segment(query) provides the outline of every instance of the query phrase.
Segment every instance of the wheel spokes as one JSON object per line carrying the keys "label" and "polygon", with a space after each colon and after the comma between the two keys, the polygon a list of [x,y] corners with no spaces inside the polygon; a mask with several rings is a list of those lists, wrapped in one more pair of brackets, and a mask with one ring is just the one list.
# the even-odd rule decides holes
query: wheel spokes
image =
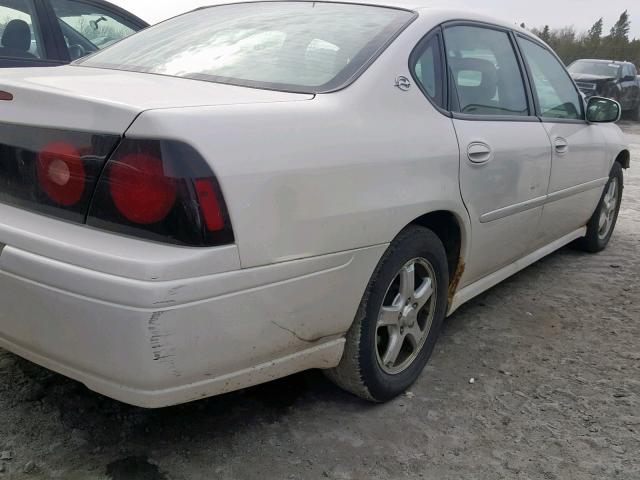
{"label": "wheel spokes", "polygon": [[425,332],[422,331],[417,321],[414,326],[405,331],[406,337],[411,344],[414,350],[420,347],[421,342]]}
{"label": "wheel spokes", "polygon": [[608,226],[608,215],[604,212],[603,212],[600,218],[599,225],[599,232],[604,232]]}
{"label": "wheel spokes", "polygon": [[608,234],[614,223],[618,205],[618,183],[617,179],[613,179],[603,199],[602,209],[598,224],[598,233],[601,238],[605,238]]}
{"label": "wheel spokes", "polygon": [[402,307],[394,305],[389,307],[382,307],[379,315],[377,324],[378,328],[385,327],[398,326],[400,320],[402,316]]}
{"label": "wheel spokes", "polygon": [[396,363],[401,350],[404,343],[405,336],[397,332],[390,336],[388,345],[386,350],[382,358],[382,361],[384,365],[390,368],[395,366]]}
{"label": "wheel spokes", "polygon": [[609,200],[610,208],[614,206],[617,194],[617,183],[615,180],[611,185],[609,189]]}
{"label": "wheel spokes", "polygon": [[414,294],[414,298],[415,302],[413,306],[418,311],[422,309],[431,298],[434,292],[433,286],[433,282],[431,278],[427,278],[420,287]]}
{"label": "wheel spokes", "polygon": [[406,302],[412,299],[415,292],[415,263],[410,263],[403,268],[400,273],[400,294],[405,301]]}

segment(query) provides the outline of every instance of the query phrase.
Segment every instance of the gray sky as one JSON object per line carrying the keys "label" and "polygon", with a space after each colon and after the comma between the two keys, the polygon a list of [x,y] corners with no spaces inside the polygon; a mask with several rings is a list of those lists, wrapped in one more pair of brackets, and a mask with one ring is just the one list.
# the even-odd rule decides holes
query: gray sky
{"label": "gray sky", "polygon": [[[573,25],[578,31],[588,29],[600,16],[604,17],[606,33],[626,8],[632,16],[632,31],[631,36],[640,38],[640,0],[485,0],[481,2],[477,0],[425,0],[425,4],[446,6],[476,10],[517,23],[525,22],[530,27],[548,24],[552,27],[559,27]],[[110,0],[131,11],[152,24],[166,18],[200,6],[217,3],[213,0]]]}

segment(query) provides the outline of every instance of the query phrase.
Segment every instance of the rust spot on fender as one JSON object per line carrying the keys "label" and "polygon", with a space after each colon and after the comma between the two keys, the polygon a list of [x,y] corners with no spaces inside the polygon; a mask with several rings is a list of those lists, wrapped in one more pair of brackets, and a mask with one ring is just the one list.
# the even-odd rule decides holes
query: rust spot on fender
{"label": "rust spot on fender", "polygon": [[462,277],[465,271],[466,266],[462,258],[461,258],[458,264],[458,266],[454,275],[450,282],[448,293],[448,304],[451,305],[452,303]]}

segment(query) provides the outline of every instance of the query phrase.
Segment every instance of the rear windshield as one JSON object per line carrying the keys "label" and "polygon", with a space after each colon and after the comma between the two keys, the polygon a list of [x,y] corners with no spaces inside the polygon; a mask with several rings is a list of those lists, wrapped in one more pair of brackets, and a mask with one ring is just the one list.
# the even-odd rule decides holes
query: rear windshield
{"label": "rear windshield", "polygon": [[103,51],[76,63],[76,65],[150,73],[246,86],[298,92],[319,93],[334,90],[345,85],[357,75],[415,17],[412,12],[390,8],[350,4],[311,2],[256,2],[209,7],[177,17],[143,31]]}

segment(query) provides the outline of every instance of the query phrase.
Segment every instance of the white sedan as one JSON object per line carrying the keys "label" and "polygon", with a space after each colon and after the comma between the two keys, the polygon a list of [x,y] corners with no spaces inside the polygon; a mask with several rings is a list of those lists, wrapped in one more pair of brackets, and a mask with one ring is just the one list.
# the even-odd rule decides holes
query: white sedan
{"label": "white sedan", "polygon": [[401,393],[418,378],[433,350],[444,318],[465,302],[560,247],[573,242],[592,253],[604,249],[612,236],[622,198],[623,168],[629,168],[629,152],[618,126],[619,104],[595,97],[585,103],[561,62],[545,44],[526,31],[486,17],[392,1],[377,5],[313,1],[239,3],[205,8],[159,24],[67,67],[2,71],[0,89],[0,346],[123,402],[146,407],[164,407],[242,388],[307,369],[322,369],[342,387],[365,398],[383,402]]}

